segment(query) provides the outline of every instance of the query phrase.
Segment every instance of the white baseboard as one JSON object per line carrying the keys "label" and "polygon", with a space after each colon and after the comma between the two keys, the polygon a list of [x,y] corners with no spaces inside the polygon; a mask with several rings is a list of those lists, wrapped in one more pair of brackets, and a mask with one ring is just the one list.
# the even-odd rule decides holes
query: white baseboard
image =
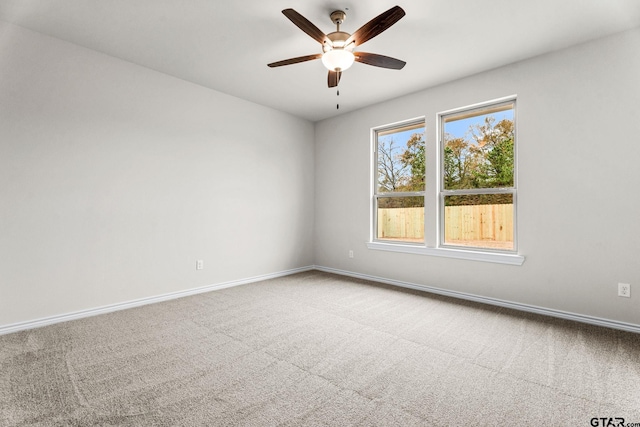
{"label": "white baseboard", "polygon": [[640,333],[640,325],[551,309],[486,297],[429,286],[331,268],[320,266],[309,266],[237,280],[231,281],[145,298],[44,318],[12,324],[0,326],[0,335],[7,334],[49,325],[141,306],[222,289],[290,275],[307,271],[315,270],[417,290],[497,306],[569,320],[631,332]]}
{"label": "white baseboard", "polygon": [[0,335],[31,329],[54,324],[117,311],[141,306],[203,293],[227,288],[271,279],[307,271],[313,270],[314,266],[308,266],[299,268],[232,281],[209,285],[191,289],[164,294],[95,308],[23,322],[0,326]]}
{"label": "white baseboard", "polygon": [[320,266],[314,266],[315,270],[361,279],[392,285],[466,300],[528,312],[569,320],[631,332],[640,333],[640,325],[622,322],[585,315],[568,312],[508,301],[438,288],[430,286],[422,285],[390,279]]}

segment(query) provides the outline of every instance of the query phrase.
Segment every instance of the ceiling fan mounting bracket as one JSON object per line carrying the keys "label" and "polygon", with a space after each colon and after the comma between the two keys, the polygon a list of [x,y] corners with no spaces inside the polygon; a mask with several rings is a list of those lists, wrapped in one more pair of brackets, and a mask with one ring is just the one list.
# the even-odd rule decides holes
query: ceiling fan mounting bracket
{"label": "ceiling fan mounting bracket", "polygon": [[331,21],[336,25],[341,25],[344,21],[346,18],[346,14],[344,11],[340,10],[336,10],[330,14]]}

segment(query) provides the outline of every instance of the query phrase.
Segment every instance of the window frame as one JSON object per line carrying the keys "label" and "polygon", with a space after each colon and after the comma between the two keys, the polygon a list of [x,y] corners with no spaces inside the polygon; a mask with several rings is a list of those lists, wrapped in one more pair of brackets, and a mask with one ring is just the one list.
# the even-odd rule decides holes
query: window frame
{"label": "window frame", "polygon": [[[517,108],[516,95],[507,97],[442,112],[437,114],[438,132],[438,231],[438,247],[450,249],[461,249],[472,251],[498,253],[517,254],[518,250],[517,215],[517,153],[518,149],[517,124]],[[459,119],[473,117],[484,114],[506,110],[499,107],[512,105],[514,129],[514,167],[513,186],[507,187],[479,188],[448,190],[444,188],[444,169],[445,127],[446,119],[454,117]],[[499,249],[482,247],[464,246],[445,243],[445,197],[459,195],[481,195],[483,194],[511,194],[513,207],[513,249]]]}
{"label": "window frame", "polygon": [[[518,144],[517,125],[514,129],[514,186],[507,191],[513,191],[514,249],[509,250],[469,247],[454,245],[443,245],[444,237],[444,197],[450,194],[444,194],[443,165],[444,158],[442,145],[444,140],[443,135],[444,129],[442,117],[460,114],[464,111],[482,110],[494,105],[514,103],[514,126],[517,120],[517,94],[436,113],[435,132],[430,133],[424,116],[370,128],[371,149],[370,200],[370,237],[366,247],[372,250],[413,254],[520,266],[524,263],[525,257],[518,253],[517,188],[518,171],[517,160]],[[425,163],[424,219],[424,242],[420,243],[377,239],[377,138],[378,132],[402,127],[423,121],[425,129]],[[481,194],[491,193],[495,189],[478,189]],[[501,194],[505,192],[504,188],[498,190]],[[433,160],[428,159],[432,156],[437,157]],[[435,140],[429,137],[435,135]]]}
{"label": "window frame", "polygon": [[[423,137],[425,141],[425,152],[426,150],[426,121],[424,116],[377,127],[371,129],[372,150],[373,154],[372,171],[372,188],[371,227],[370,242],[419,246],[424,244],[400,240],[382,239],[378,238],[377,234],[378,226],[378,199],[383,198],[422,197],[424,200],[426,196],[426,188],[418,192],[378,192],[378,156],[379,152],[378,145],[378,139],[381,134],[387,133],[391,133],[407,128],[416,128],[420,127],[424,128]],[[426,185],[426,172],[425,174],[425,187]],[[423,224],[423,230],[426,225],[427,224]],[[423,202],[423,209],[425,208]]]}

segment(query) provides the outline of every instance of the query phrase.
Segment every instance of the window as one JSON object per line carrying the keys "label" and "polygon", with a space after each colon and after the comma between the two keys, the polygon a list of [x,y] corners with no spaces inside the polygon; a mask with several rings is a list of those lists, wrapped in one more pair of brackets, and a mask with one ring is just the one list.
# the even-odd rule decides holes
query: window
{"label": "window", "polygon": [[510,97],[444,112],[437,115],[438,130],[435,141],[425,134],[425,119],[407,121],[373,129],[372,232],[368,248],[373,249],[521,265],[525,258],[517,253],[516,218],[516,149],[516,97]]}
{"label": "window", "polygon": [[515,100],[503,102],[440,115],[440,196],[440,242],[442,246],[477,248],[486,250],[515,251],[514,228],[515,172]]}
{"label": "window", "polygon": [[408,243],[424,243],[424,216],[425,164],[424,119],[400,124],[380,129],[374,131],[375,147],[375,176],[373,201],[374,205],[374,240],[387,241],[398,241]]}

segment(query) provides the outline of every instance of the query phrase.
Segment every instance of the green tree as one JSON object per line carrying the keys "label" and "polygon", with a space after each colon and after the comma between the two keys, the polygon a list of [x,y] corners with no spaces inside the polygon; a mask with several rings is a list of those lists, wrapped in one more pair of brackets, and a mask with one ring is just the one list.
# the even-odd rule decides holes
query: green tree
{"label": "green tree", "polygon": [[[424,191],[425,183],[425,145],[421,132],[411,135],[405,144],[399,144],[391,137],[380,138],[378,142],[377,162],[378,191],[382,193],[391,192],[411,192]],[[411,196],[409,197],[395,197],[379,199],[379,208],[391,208],[423,206],[425,199],[421,196]]]}
{"label": "green tree", "polygon": [[422,133],[417,133],[412,135],[406,144],[406,149],[400,158],[401,163],[410,169],[410,174],[402,191],[424,191],[425,187],[425,145]]}
{"label": "green tree", "polygon": [[483,160],[474,171],[474,180],[478,188],[484,188],[507,187],[512,186],[514,182],[514,126],[513,121],[505,119],[495,124],[495,120],[491,115],[485,118],[484,123],[471,126],[470,133],[476,144],[474,149]]}
{"label": "green tree", "polygon": [[474,188],[474,172],[478,164],[478,153],[473,150],[473,146],[464,138],[453,138],[450,134],[445,134],[444,160],[443,164],[444,168],[444,179],[445,189],[453,189]]}
{"label": "green tree", "polygon": [[[449,190],[462,189],[509,187],[514,184],[514,125],[512,120],[506,119],[496,123],[494,117],[488,115],[481,123],[470,125],[465,137],[455,138],[446,133],[444,138],[445,142],[443,163],[444,175],[444,188]],[[496,195],[481,194],[477,195],[457,196],[446,197],[445,204],[450,205],[512,203],[511,195]]]}
{"label": "green tree", "polygon": [[404,191],[400,189],[405,185],[408,178],[408,166],[399,161],[403,153],[400,153],[401,147],[396,146],[396,142],[392,137],[378,143],[378,187],[380,192],[389,192]]}

